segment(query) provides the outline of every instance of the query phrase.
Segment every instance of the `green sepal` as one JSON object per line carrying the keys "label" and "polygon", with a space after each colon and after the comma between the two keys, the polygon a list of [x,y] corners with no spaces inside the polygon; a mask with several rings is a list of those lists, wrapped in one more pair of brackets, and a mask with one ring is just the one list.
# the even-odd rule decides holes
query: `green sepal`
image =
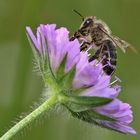
{"label": "green sepal", "polygon": [[111,102],[113,99],[109,98],[102,97],[90,96],[78,96],[68,95],[65,97],[65,101],[64,104],[71,110],[75,112],[79,112],[88,110],[94,107],[96,107],[104,105]]}
{"label": "green sepal", "polygon": [[73,116],[84,121],[91,123],[95,123],[96,121],[96,120],[111,121],[116,121],[116,119],[110,117],[99,113],[92,110],[90,110],[79,112],[73,112],[72,110],[68,110],[72,113],[72,117]]}
{"label": "green sepal", "polygon": [[40,57],[40,54],[38,50],[34,44],[32,40],[28,34],[26,33],[29,43],[31,47],[33,53],[36,61],[39,61]]}
{"label": "green sepal", "polygon": [[64,76],[60,78],[62,79],[60,79],[59,84],[63,89],[68,90],[71,88],[73,80],[75,75],[76,69],[76,65],[74,65],[68,72],[63,75]]}
{"label": "green sepal", "polygon": [[90,105],[86,105],[73,103],[71,102],[67,102],[66,105],[67,107],[75,112],[79,112],[87,110],[92,108],[92,106]]}
{"label": "green sepal", "polygon": [[63,77],[65,73],[65,66],[67,58],[67,54],[66,54],[61,62],[57,71],[56,72],[56,77],[58,81],[62,81],[61,80]]}
{"label": "green sepal", "polygon": [[73,89],[73,91],[74,95],[78,95],[89,88],[91,87],[88,86],[85,86],[81,87],[77,89]]}
{"label": "green sepal", "polygon": [[[47,41],[46,43],[46,47],[44,51],[43,53],[43,51],[41,52],[38,50],[32,40],[28,34],[27,32],[26,34],[29,41],[29,43],[31,47],[35,60],[34,65],[35,65],[34,70],[36,72],[40,75],[42,76],[44,82],[46,83],[47,80],[45,79],[48,79],[48,75],[50,76],[51,74],[52,76],[49,63],[48,55],[46,55],[47,53]],[[46,42],[46,39],[45,40]]]}
{"label": "green sepal", "polygon": [[[51,78],[55,79],[56,81],[56,79],[55,75],[51,67],[50,58],[48,50],[48,44],[46,38],[45,39],[46,48],[45,51],[45,57],[44,55],[45,59],[44,63],[45,69],[45,75],[48,76],[48,75],[52,77]],[[47,78],[48,78],[48,77],[47,76]]]}
{"label": "green sepal", "polygon": [[32,40],[28,34],[29,33],[25,33],[27,34],[27,39],[28,37],[29,43],[30,45],[35,59],[35,63],[33,64],[35,64],[34,71],[35,71],[41,75],[44,81],[45,81],[45,73],[49,73],[47,72],[48,68],[47,63],[48,62],[47,57],[43,56],[36,47]]}
{"label": "green sepal", "polygon": [[118,121],[114,118],[112,118],[108,116],[101,114],[98,113],[93,111],[89,111],[77,112],[73,112],[73,111],[69,109],[69,110],[74,118],[77,118],[83,121],[88,122],[88,123],[97,125],[101,127],[106,128],[110,130],[117,131],[115,132],[123,133],[124,135],[124,133],[118,130],[108,127],[104,125],[102,125],[97,121],[101,120],[99,121],[113,122]]}
{"label": "green sepal", "polygon": [[117,120],[113,118],[99,113],[94,111],[88,111],[88,113],[87,113],[89,116],[94,118],[95,119],[107,121],[115,121]]}

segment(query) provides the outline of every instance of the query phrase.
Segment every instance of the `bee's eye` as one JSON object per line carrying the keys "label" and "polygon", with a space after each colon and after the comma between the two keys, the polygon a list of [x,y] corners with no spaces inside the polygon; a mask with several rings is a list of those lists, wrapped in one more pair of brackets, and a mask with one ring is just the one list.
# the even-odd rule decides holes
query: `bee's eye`
{"label": "bee's eye", "polygon": [[84,22],[84,26],[87,27],[87,26],[91,25],[92,21],[93,23],[92,19],[88,19]]}
{"label": "bee's eye", "polygon": [[92,21],[89,20],[86,20],[85,23],[88,24]]}

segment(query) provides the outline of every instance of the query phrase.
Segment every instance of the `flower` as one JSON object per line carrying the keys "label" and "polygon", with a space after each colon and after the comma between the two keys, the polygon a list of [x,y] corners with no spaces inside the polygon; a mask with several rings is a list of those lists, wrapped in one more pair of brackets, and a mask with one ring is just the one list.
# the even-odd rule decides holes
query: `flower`
{"label": "flower", "polygon": [[66,106],[72,114],[74,116],[85,121],[92,123],[114,130],[124,133],[128,133],[135,134],[135,130],[128,125],[133,121],[133,117],[130,105],[119,100],[117,97],[121,90],[120,86],[110,84],[111,77],[106,75],[103,70],[102,64],[100,63],[97,64],[97,61],[95,60],[91,62],[88,61],[88,52],[80,52],[80,44],[77,40],[69,41],[69,33],[67,29],[63,27],[57,29],[55,24],[40,25],[37,29],[37,35],[35,36],[32,31],[30,27],[25,27],[31,43],[36,47],[32,47],[36,58],[37,64],[39,65],[41,73],[43,73],[43,77],[47,80],[49,71],[53,76],[56,81],[57,85],[62,89],[60,92],[66,94],[68,98],[64,99],[68,101],[61,103]]}

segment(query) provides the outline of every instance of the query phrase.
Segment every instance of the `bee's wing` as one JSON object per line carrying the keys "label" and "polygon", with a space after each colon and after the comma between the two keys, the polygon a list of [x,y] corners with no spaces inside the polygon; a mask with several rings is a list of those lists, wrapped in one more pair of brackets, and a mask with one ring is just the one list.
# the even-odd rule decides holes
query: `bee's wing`
{"label": "bee's wing", "polygon": [[131,45],[127,42],[123,40],[116,36],[112,36],[112,35],[107,33],[107,32],[104,28],[100,27],[98,28],[105,33],[116,45],[117,46],[125,53],[127,48],[131,49],[133,52],[137,53],[137,50]]}
{"label": "bee's wing", "polygon": [[119,38],[120,37],[113,36],[113,40],[116,45],[125,53],[127,48],[132,50],[133,52],[137,53],[136,49],[130,44],[127,42]]}

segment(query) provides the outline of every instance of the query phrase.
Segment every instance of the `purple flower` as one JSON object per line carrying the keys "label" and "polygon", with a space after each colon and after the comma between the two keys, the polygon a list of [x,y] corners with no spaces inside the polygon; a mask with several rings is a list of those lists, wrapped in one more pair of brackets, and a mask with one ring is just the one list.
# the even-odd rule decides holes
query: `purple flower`
{"label": "purple flower", "polygon": [[[111,77],[106,75],[102,69],[102,63],[97,64],[96,60],[89,63],[88,60],[88,52],[80,52],[80,44],[77,40],[69,41],[69,34],[68,30],[64,27],[57,29],[55,24],[40,25],[37,29],[37,35],[35,36],[30,28],[31,27],[25,27],[28,35],[36,49],[39,56],[40,61],[41,65],[46,66],[49,61],[43,58],[47,56],[49,58],[50,68],[55,78],[62,76],[57,73],[66,55],[66,59],[64,69],[64,75],[70,72],[75,65],[76,68],[73,79],[69,86],[73,94],[77,91],[79,91],[77,96],[94,97],[101,97],[112,98],[113,101],[105,105],[101,105],[97,107],[93,107],[86,110],[80,112],[76,112],[77,114],[84,113],[89,114],[88,118],[90,119],[89,121],[86,117],[84,120],[90,122],[94,121],[94,123],[104,127],[112,129],[123,133],[127,133],[136,134],[135,130],[128,126],[132,121],[133,117],[130,105],[119,100],[117,97],[120,92],[121,88],[117,85],[113,85],[110,83]],[[90,116],[92,112],[96,113],[100,115],[108,117],[112,119],[112,121],[96,116]],[[41,73],[45,73],[46,69],[41,69]],[[76,117],[80,118],[79,116]]]}
{"label": "purple flower", "polygon": [[96,120],[96,122],[100,125],[102,125],[106,127],[111,127],[113,129],[117,130],[121,132],[126,133],[136,134],[135,130],[128,126],[132,121],[133,117],[132,115],[131,106],[129,104],[125,103],[124,103],[121,101],[117,99],[115,99],[115,100],[108,104],[101,107],[98,107],[94,110],[100,113],[111,117],[116,119],[116,121],[114,122],[104,121],[100,120]]}

